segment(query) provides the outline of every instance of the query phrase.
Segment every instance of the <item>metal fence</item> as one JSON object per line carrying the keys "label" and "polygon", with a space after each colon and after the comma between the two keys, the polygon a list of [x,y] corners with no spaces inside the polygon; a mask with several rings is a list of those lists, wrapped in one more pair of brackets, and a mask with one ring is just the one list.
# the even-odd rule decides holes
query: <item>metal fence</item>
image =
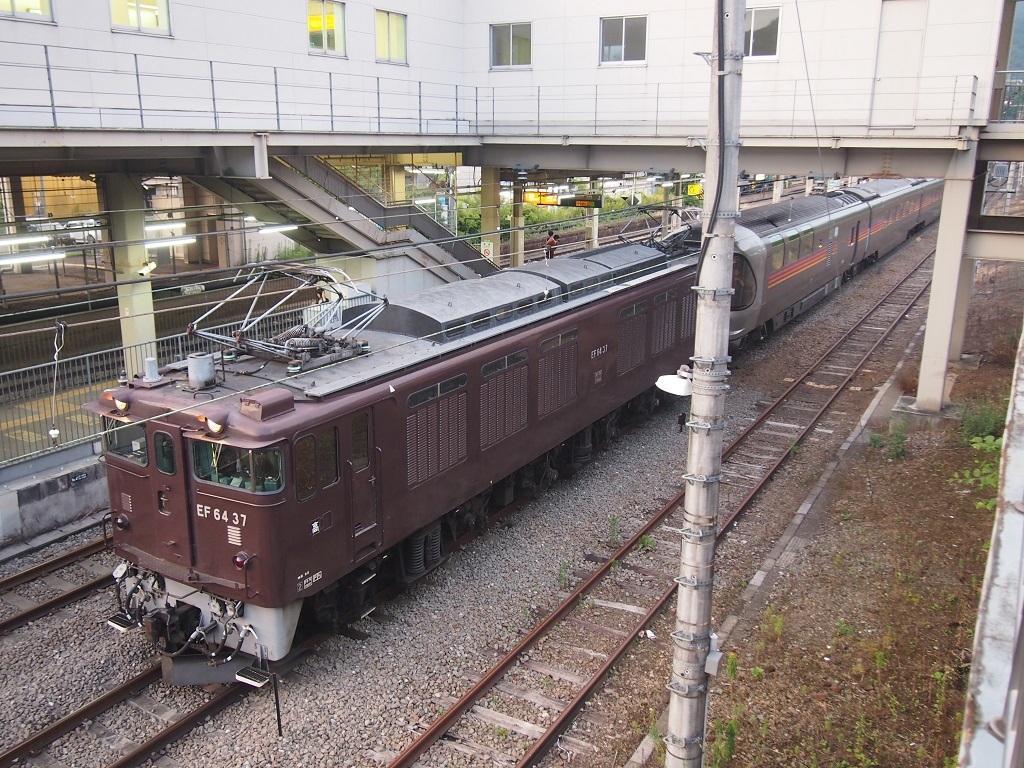
{"label": "metal fence", "polygon": [[[706,82],[683,82],[674,77],[664,82],[490,86],[383,77],[299,68],[108,51],[98,58],[95,51],[83,48],[0,41],[0,123],[8,127],[188,130],[296,131],[344,133],[459,134],[638,136],[705,136],[708,94]],[[959,127],[974,121],[979,79],[971,73],[919,77],[824,77],[815,79],[813,103],[806,78],[744,78],[742,124],[754,130],[788,128],[792,133],[812,136],[824,125],[912,126],[914,132],[930,125],[937,135],[955,137]]]}
{"label": "metal fence", "polygon": [[[215,344],[201,337],[182,333],[158,339],[154,342],[81,355],[43,364],[0,373],[0,467],[37,457],[58,447],[48,434],[51,427],[59,430],[58,444],[63,446],[97,440],[100,434],[100,426],[97,418],[81,409],[81,403],[99,398],[104,390],[115,385],[122,370],[143,370],[145,357],[155,357],[160,365],[182,360],[191,354],[214,351]],[[275,335],[303,321],[303,310],[299,308],[272,315],[261,322],[261,335]],[[235,321],[209,329],[230,336],[241,326],[243,321]]]}

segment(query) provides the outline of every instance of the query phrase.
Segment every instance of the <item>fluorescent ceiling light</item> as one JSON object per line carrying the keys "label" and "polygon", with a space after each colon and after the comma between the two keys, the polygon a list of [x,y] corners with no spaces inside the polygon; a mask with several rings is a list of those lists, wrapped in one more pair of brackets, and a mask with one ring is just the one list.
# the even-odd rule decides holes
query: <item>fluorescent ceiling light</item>
{"label": "fluorescent ceiling light", "polygon": [[419,205],[436,204],[437,200],[435,198],[420,198],[422,199],[417,199],[413,201],[415,205]]}
{"label": "fluorescent ceiling light", "polygon": [[5,246],[26,244],[47,242],[51,239],[52,235],[21,235],[8,238],[0,238],[0,246]]}
{"label": "fluorescent ceiling light", "polygon": [[185,237],[169,238],[158,240],[145,242],[144,245],[147,249],[191,244],[196,242],[196,236],[183,236]]}
{"label": "fluorescent ceiling light", "polygon": [[0,266],[5,266],[36,262],[53,261],[62,259],[66,256],[64,251],[50,251],[52,252],[32,253],[28,253],[5,257],[0,257]]}
{"label": "fluorescent ceiling light", "polygon": [[298,225],[294,224],[282,224],[280,225],[272,225],[261,227],[258,231],[263,234],[285,232],[298,229]]}
{"label": "fluorescent ceiling light", "polygon": [[165,222],[160,222],[147,225],[145,227],[145,232],[153,232],[173,230],[181,229],[185,227],[185,222],[175,222],[167,221]]}

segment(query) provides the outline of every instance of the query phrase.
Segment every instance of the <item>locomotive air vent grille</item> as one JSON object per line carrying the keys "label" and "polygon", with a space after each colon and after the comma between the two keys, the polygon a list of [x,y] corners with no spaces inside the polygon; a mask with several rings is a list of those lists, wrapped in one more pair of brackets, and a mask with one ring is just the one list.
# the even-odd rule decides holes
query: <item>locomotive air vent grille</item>
{"label": "locomotive air vent grille", "polygon": [[132,499],[131,495],[125,492],[121,492],[121,505],[122,511],[128,512],[132,512]]}
{"label": "locomotive air vent grille", "polygon": [[539,366],[538,415],[542,417],[575,400],[577,395],[577,368],[578,344],[574,342],[553,349],[541,358]]}
{"label": "locomotive air vent grille", "polygon": [[677,301],[673,299],[656,307],[653,320],[652,355],[660,352],[672,346],[676,339],[677,311]]}
{"label": "locomotive air vent grille", "polygon": [[635,315],[619,322],[619,331],[618,360],[617,373],[621,375],[644,362],[646,351],[646,327],[647,315],[644,313]]}
{"label": "locomotive air vent grille", "polygon": [[464,390],[450,396],[433,401],[419,408],[407,417],[407,480],[410,487],[434,477],[466,459],[467,453],[467,396]]}
{"label": "locomotive air vent grille", "polygon": [[489,379],[481,386],[480,399],[480,441],[482,449],[490,446],[524,429],[527,423],[526,399],[527,395],[527,366],[521,365],[509,371],[504,372]]}
{"label": "locomotive air vent grille", "polygon": [[685,297],[682,302],[682,320],[680,334],[680,339],[687,339],[695,334],[697,297],[693,291],[687,291]]}

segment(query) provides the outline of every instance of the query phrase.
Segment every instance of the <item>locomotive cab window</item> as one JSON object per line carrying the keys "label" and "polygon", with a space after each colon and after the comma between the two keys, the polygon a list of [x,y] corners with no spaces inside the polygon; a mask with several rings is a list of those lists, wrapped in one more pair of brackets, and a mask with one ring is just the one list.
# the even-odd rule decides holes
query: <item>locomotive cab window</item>
{"label": "locomotive cab window", "polygon": [[369,464],[369,422],[367,413],[361,413],[353,420],[351,428],[352,448],[352,471],[358,472],[366,468]]}
{"label": "locomotive cab window", "polygon": [[749,262],[746,258],[738,254],[734,254],[732,285],[734,292],[731,302],[731,307],[733,311],[745,309],[753,303],[756,292],[755,277]]}
{"label": "locomotive cab window", "polygon": [[281,451],[277,448],[269,448],[250,450],[224,444],[193,441],[191,447],[192,468],[195,478],[201,481],[229,486],[240,490],[261,493],[277,492],[283,485],[282,468],[283,464]]}
{"label": "locomotive cab window", "polygon": [[148,466],[149,460],[147,439],[144,424],[122,424],[112,419],[105,419],[104,440],[107,452],[130,460],[142,466]]}
{"label": "locomotive cab window", "polygon": [[175,472],[175,464],[174,445],[173,440],[169,434],[158,431],[154,435],[154,450],[156,458],[156,465],[159,471],[166,474],[173,475]]}

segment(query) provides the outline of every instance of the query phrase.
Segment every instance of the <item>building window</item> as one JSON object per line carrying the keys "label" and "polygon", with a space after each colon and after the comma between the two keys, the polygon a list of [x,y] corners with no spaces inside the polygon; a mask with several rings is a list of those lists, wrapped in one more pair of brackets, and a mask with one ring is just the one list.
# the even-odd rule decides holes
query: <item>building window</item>
{"label": "building window", "polygon": [[634,17],[610,17],[601,19],[601,63],[640,61],[646,61],[646,28],[647,20],[646,16],[636,16]]}
{"label": "building window", "polygon": [[503,24],[491,25],[491,67],[494,68],[531,65],[532,45],[531,41],[532,29],[530,22],[517,24]]}
{"label": "building window", "polygon": [[169,33],[168,6],[168,0],[111,0],[111,10],[113,26],[119,29],[127,29],[139,31]]}
{"label": "building window", "polygon": [[331,0],[308,0],[307,5],[309,44],[310,50],[329,54],[346,55],[345,40],[344,3]]}
{"label": "building window", "polygon": [[386,11],[376,10],[376,60],[382,62],[407,63],[406,15]]}
{"label": "building window", "polygon": [[50,0],[0,0],[0,17],[10,17],[52,21],[51,5]]}
{"label": "building window", "polygon": [[778,44],[780,9],[776,8],[761,8],[747,9],[745,13],[744,55],[753,57],[762,56],[776,56]]}

